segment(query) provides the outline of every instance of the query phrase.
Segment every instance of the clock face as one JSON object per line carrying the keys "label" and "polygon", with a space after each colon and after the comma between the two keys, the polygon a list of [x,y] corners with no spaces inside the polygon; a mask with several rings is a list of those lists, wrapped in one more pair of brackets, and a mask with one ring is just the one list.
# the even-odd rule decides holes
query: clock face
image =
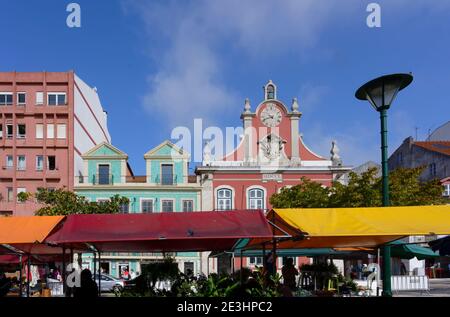
{"label": "clock face", "polygon": [[260,116],[261,120],[263,124],[269,127],[274,127],[280,124],[282,117],[281,111],[273,104],[272,103],[268,104],[267,104],[266,108],[263,110]]}

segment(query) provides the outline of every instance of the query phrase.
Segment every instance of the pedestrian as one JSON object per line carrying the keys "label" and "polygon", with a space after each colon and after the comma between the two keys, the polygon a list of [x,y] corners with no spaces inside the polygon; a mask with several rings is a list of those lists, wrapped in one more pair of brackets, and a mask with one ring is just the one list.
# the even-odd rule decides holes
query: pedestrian
{"label": "pedestrian", "polygon": [[400,271],[400,275],[407,275],[407,272],[405,264],[402,262],[401,261]]}
{"label": "pedestrian", "polygon": [[295,267],[293,263],[293,258],[288,258],[285,264],[282,268],[283,284],[288,287],[291,291],[295,291],[296,289],[296,276],[300,274],[299,273],[297,269]]}
{"label": "pedestrian", "polygon": [[89,269],[85,269],[81,272],[80,277],[80,286],[75,288],[74,295],[75,298],[94,298],[98,297],[98,288],[97,283],[93,280],[91,271]]}

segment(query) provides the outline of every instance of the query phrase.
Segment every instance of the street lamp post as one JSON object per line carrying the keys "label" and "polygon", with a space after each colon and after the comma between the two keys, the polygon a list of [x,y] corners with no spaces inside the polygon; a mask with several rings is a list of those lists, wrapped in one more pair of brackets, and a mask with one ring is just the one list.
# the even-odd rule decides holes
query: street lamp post
{"label": "street lamp post", "polygon": [[[358,89],[355,94],[356,98],[360,100],[368,100],[374,109],[380,113],[381,133],[381,152],[382,174],[382,202],[383,206],[390,206],[389,195],[389,180],[387,160],[388,159],[387,144],[387,111],[395,98],[398,92],[406,87],[412,82],[413,78],[412,74],[393,74],[380,77],[370,81],[365,84]],[[392,297],[391,284],[391,265],[390,246],[386,243],[383,247],[384,254],[383,261],[383,296]]]}

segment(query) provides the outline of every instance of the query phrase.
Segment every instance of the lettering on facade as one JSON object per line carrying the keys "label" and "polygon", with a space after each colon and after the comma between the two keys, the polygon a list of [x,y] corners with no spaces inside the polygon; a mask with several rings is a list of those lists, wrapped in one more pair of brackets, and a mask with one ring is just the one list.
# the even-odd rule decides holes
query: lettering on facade
{"label": "lettering on facade", "polygon": [[275,174],[271,173],[273,174],[262,174],[262,180],[263,182],[272,181],[282,182],[283,178],[282,179],[282,174]]}

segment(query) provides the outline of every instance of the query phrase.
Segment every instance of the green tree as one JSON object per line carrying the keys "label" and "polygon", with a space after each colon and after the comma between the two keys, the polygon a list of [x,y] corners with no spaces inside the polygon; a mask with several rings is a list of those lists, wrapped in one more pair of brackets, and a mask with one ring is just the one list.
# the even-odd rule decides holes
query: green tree
{"label": "green tree", "polygon": [[319,183],[310,180],[302,176],[300,184],[297,185],[290,188],[283,188],[279,194],[272,195],[270,199],[272,206],[279,208],[292,208],[296,207],[307,208],[323,208],[328,207],[330,190],[326,187],[324,187]]}
{"label": "green tree", "polygon": [[21,201],[33,199],[42,206],[34,213],[39,216],[47,215],[51,216],[56,215],[86,214],[119,213],[121,205],[129,203],[129,199],[118,195],[111,197],[110,200],[102,202],[90,202],[85,197],[76,195],[75,193],[64,189],[59,189],[52,191],[45,189],[39,189],[35,194],[27,193],[17,198]]}
{"label": "green tree", "polygon": [[[318,183],[302,178],[301,183],[291,188],[284,188],[279,194],[275,194],[270,198],[270,202],[274,208],[322,208],[345,207],[374,207],[382,205],[381,184],[381,177],[376,177],[377,171],[374,167],[358,175],[353,172],[349,172],[349,178],[348,185],[344,185],[338,182],[334,182],[330,188],[324,188]],[[420,167],[411,169],[397,169],[391,172],[389,176],[390,188],[390,201],[392,206],[433,205],[445,203],[442,196],[443,189],[438,179],[426,182],[420,182],[419,177],[425,167]]]}

